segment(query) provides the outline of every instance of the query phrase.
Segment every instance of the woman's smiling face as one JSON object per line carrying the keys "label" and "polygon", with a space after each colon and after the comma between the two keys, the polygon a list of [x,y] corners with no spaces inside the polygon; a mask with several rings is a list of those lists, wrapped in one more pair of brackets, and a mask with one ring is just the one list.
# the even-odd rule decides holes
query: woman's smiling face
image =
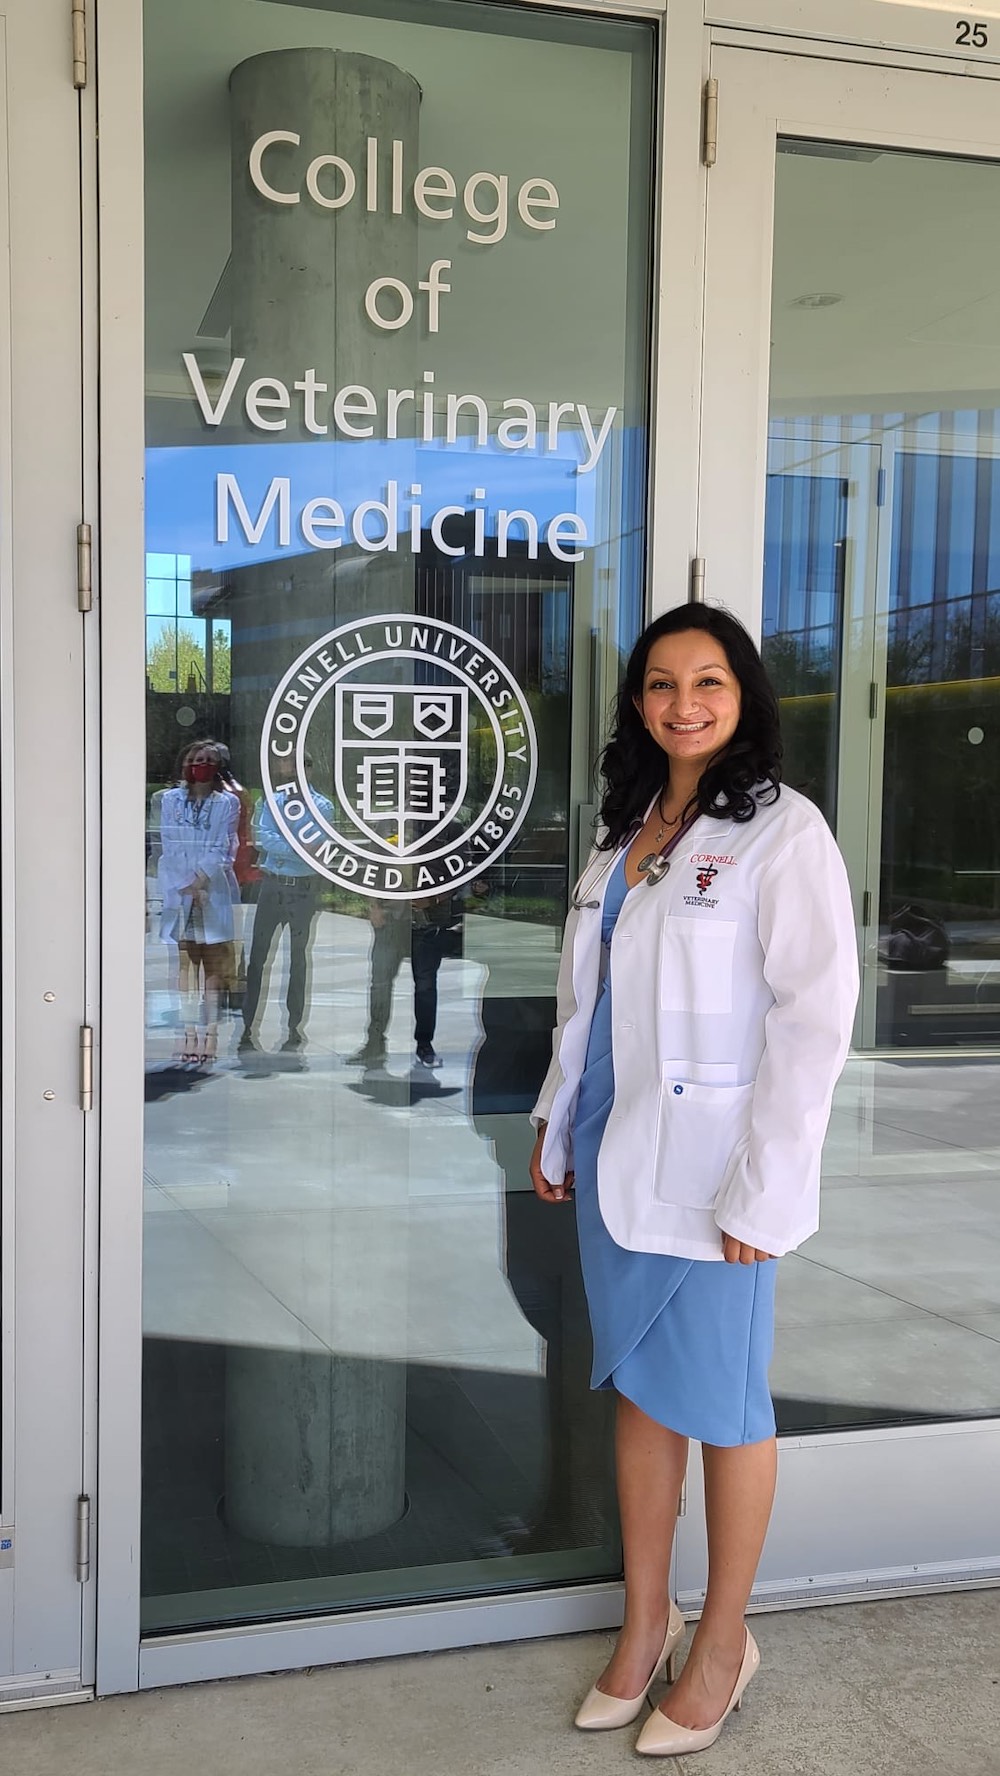
{"label": "woman's smiling face", "polygon": [[647,656],[641,696],[634,703],[648,732],[671,760],[695,763],[704,767],[728,745],[736,731],[741,713],[741,688],[721,644],[704,630],[696,629],[663,636],[653,643]]}

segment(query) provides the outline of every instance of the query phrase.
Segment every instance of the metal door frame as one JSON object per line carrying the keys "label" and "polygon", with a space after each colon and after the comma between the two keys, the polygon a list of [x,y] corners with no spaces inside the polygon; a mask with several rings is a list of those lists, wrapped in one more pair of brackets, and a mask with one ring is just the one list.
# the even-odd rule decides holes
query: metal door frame
{"label": "metal door frame", "polygon": [[6,180],[0,199],[9,242],[0,294],[0,699],[2,711],[3,1048],[3,1522],[12,1545],[0,1579],[0,1709],[86,1698],[94,1682],[95,1589],[85,1582],[88,1545],[77,1529],[95,1492],[97,1126],[81,1107],[81,1027],[90,1023],[96,927],[95,872],[84,845],[97,794],[92,721],[95,710],[96,626],[78,607],[78,526],[85,521],[95,459],[85,448],[92,430],[93,360],[82,344],[93,266],[81,201],[87,173],[80,163],[89,100],[74,87],[70,9],[60,0],[8,0],[3,23]]}

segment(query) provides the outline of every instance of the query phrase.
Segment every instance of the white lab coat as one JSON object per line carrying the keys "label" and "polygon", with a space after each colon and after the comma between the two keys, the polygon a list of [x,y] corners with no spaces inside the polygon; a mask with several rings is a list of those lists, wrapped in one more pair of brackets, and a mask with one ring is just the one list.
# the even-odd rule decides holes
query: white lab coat
{"label": "white lab coat", "polygon": [[[615,1095],[598,1156],[598,1188],[601,1214],[612,1237],[624,1248],[722,1261],[721,1231],[779,1257],[817,1230],[821,1154],[834,1088],[848,1051],[859,985],[854,917],[844,861],[820,812],[805,797],[783,786],[778,802],[763,802],[747,824],[700,816],[672,853],[668,875],[657,885],[641,884],[628,896],[617,919],[610,950]],[[615,854],[594,852],[575,898],[600,904],[569,912],[560,967],[552,1062],[531,1120],[547,1124],[541,1158],[543,1174],[555,1184],[572,1168],[572,1124],[599,984],[602,908]]]}
{"label": "white lab coat", "polygon": [[[162,894],[161,936],[170,943],[189,936],[211,945],[230,941],[234,935],[232,858],[240,808],[239,799],[228,791],[212,791],[202,803],[195,803],[183,786],[164,790],[160,804],[161,851],[157,872]],[[198,903],[186,889],[199,874],[208,880]],[[191,818],[197,808],[198,824]]]}

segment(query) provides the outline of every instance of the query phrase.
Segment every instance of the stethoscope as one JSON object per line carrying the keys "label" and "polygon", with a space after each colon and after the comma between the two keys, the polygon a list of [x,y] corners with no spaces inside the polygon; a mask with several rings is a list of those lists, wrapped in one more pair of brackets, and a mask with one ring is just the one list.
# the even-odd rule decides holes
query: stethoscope
{"label": "stethoscope", "polygon": [[[588,870],[584,871],[574,888],[571,898],[572,910],[598,909],[601,905],[601,898],[590,898],[617,863],[623,851],[627,850],[645,823],[645,819],[633,821],[618,849],[610,853],[607,862],[602,862],[595,877],[585,886]],[[698,817],[697,812],[675,833],[666,842],[658,852],[652,852],[641,860],[638,867],[648,886],[654,886],[663,880],[670,868],[670,854]]]}

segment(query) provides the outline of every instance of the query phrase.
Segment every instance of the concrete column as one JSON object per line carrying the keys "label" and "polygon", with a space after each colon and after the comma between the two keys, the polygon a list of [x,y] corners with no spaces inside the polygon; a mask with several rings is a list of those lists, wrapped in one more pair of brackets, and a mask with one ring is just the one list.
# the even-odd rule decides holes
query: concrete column
{"label": "concrete column", "polygon": [[[277,376],[290,388],[311,369],[329,390],[317,403],[317,417],[332,425],[328,406],[337,388],[356,382],[382,395],[387,387],[415,387],[418,321],[398,333],[379,331],[365,314],[364,293],[374,277],[395,276],[414,288],[418,276],[415,214],[391,215],[390,186],[391,141],[401,141],[407,167],[416,167],[420,91],[414,78],[386,61],[325,49],[294,49],[258,55],[236,67],[231,77],[232,149],[232,351],[247,360],[247,377]],[[358,1355],[329,1356],[244,1348],[228,1353],[226,1518],[231,1527],[252,1539],[292,1546],[325,1545],[377,1533],[404,1511],[405,1363],[385,1355],[405,1351],[405,1299],[392,1272],[391,1232],[350,1253],[354,1217],[346,1216],[337,1262],[365,1276],[369,1319]],[[301,554],[228,572],[211,608],[232,620],[232,750],[236,772],[254,782],[262,721],[271,690],[287,664],[322,631],[372,611],[413,609],[415,565],[410,553],[365,555],[355,548],[311,552],[303,542]],[[310,200],[303,184],[310,160],[327,153],[341,156],[358,176],[355,197],[343,210],[325,210]],[[300,204],[276,205],[255,189],[247,167],[252,143],[271,129],[295,132],[302,143],[275,148],[265,159],[275,189],[303,191]],[[310,738],[319,788],[333,782],[328,724],[315,723]],[[366,155],[370,136],[380,139],[379,209],[367,210]],[[289,427],[272,437],[299,445],[304,456],[322,442],[289,413]],[[331,1272],[324,1337],[337,1350],[337,1277]],[[253,450],[267,437],[245,425],[226,429],[226,441]],[[387,1154],[380,1200],[407,1188]],[[344,187],[336,168],[325,169],[322,189],[335,193]],[[373,447],[361,440],[339,446],[364,460]],[[380,479],[373,463],[367,497],[381,497]],[[344,1350],[357,1353],[358,1338],[344,1326]],[[338,492],[318,473],[315,494]]]}
{"label": "concrete column", "polygon": [[[317,414],[333,427],[328,406],[336,390],[354,382],[380,393],[389,387],[408,388],[419,378],[418,317],[397,333],[377,329],[365,314],[364,294],[372,279],[391,275],[414,289],[418,276],[416,212],[408,201],[401,216],[391,214],[391,143],[402,142],[405,168],[417,169],[420,88],[413,77],[390,63],[364,55],[315,48],[267,52],[237,65],[230,78],[232,150],[231,352],[247,359],[248,375],[280,377],[289,388],[311,368],[330,390]],[[313,634],[378,610],[414,608],[414,561],[409,553],[363,556],[349,543],[334,551],[308,550],[303,542],[302,554],[228,575],[226,600],[215,611],[232,618],[232,750],[247,772],[256,749],[271,683]],[[357,190],[349,205],[333,211],[320,208],[305,191],[305,171],[314,157],[337,154],[357,173]],[[251,148],[261,135],[277,128],[301,135],[301,146],[278,145],[267,154],[264,168],[278,189],[302,191],[302,202],[282,206],[267,199],[253,186],[248,165]],[[369,137],[380,141],[378,210],[367,210],[366,163]],[[371,458],[370,497],[381,495],[374,440],[339,441],[352,460]],[[293,407],[286,431],[270,435],[277,440],[314,445],[323,441],[306,430]],[[259,446],[269,435],[248,427],[244,417],[242,431],[226,437]],[[335,168],[325,169],[320,187],[335,195],[342,185]],[[337,493],[320,479],[315,493]],[[275,634],[277,624],[286,627],[287,643]]]}
{"label": "concrete column", "polygon": [[376,1533],[401,1517],[404,1501],[406,1364],[234,1347],[227,1353],[226,1522],[247,1539],[284,1546],[330,1546]]}

